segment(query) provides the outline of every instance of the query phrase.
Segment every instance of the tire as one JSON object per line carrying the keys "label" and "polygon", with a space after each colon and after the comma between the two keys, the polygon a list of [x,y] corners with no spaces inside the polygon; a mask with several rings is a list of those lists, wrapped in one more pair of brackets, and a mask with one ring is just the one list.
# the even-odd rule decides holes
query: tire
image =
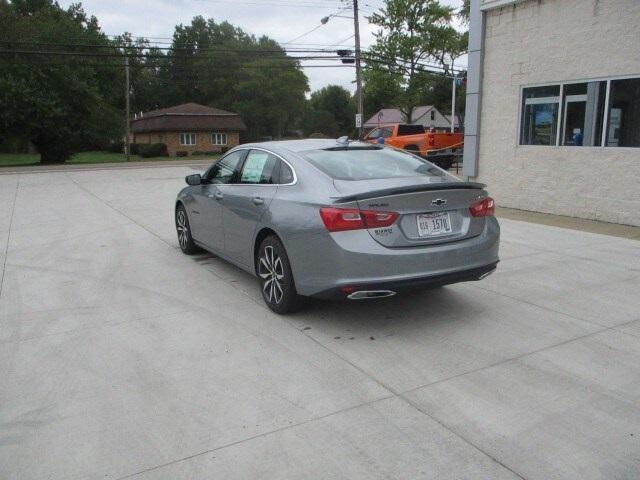
{"label": "tire", "polygon": [[279,314],[291,313],[299,309],[303,303],[303,299],[297,293],[289,260],[281,241],[275,235],[270,235],[263,240],[259,248],[256,269],[261,286],[261,290],[264,301],[271,310]]}
{"label": "tire", "polygon": [[404,148],[404,149],[409,152],[419,156],[421,156],[419,147],[416,145],[409,145]]}
{"label": "tire", "polygon": [[438,166],[441,168],[445,170],[449,170],[452,167],[453,161],[452,159],[442,159],[441,161],[440,159]]}
{"label": "tire", "polygon": [[180,248],[184,254],[192,255],[201,251],[201,250],[194,242],[191,233],[188,217],[185,209],[183,205],[179,204],[176,209],[175,214],[176,229]]}

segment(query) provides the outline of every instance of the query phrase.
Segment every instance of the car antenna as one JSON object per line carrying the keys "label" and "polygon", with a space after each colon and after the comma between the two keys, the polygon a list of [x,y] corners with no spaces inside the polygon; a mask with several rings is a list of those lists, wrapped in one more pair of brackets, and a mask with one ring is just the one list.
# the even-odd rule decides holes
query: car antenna
{"label": "car antenna", "polygon": [[336,140],[338,144],[344,145],[348,146],[349,142],[349,140],[348,136],[343,136],[341,137],[340,137]]}

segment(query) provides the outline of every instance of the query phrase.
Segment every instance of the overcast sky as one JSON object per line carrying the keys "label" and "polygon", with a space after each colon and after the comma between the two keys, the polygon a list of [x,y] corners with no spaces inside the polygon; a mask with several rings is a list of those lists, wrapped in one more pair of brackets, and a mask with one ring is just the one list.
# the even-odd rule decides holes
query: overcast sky
{"label": "overcast sky", "polygon": [[[259,36],[265,34],[283,44],[290,41],[321,24],[320,19],[347,7],[342,0],[84,0],[82,4],[87,13],[96,16],[104,32],[110,35],[118,35],[124,32],[159,40],[163,38],[171,39],[176,24],[189,24],[193,17],[199,15],[220,22],[226,20],[248,32]],[[291,43],[292,47],[313,47],[307,44],[333,45],[353,34],[353,20],[342,18],[333,18],[327,24]],[[306,68],[305,72],[309,79],[311,89],[315,90],[329,84],[338,84],[353,91],[354,70],[350,68]],[[370,26],[364,17],[377,10],[384,4],[384,0],[360,0],[361,14],[361,40],[363,49],[373,42],[374,26]],[[458,8],[463,0],[440,0],[446,4]],[[66,7],[79,0],[58,0],[62,7]],[[353,46],[353,38],[343,43]],[[351,15],[348,10],[341,15]]]}

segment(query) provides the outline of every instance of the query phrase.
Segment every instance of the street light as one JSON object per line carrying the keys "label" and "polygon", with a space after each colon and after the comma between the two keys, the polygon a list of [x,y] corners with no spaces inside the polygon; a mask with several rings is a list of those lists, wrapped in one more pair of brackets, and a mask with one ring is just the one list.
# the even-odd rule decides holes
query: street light
{"label": "street light", "polygon": [[323,25],[327,24],[330,19],[334,17],[338,18],[342,18],[353,19],[354,17],[349,16],[345,16],[334,14],[321,18],[321,22]]}

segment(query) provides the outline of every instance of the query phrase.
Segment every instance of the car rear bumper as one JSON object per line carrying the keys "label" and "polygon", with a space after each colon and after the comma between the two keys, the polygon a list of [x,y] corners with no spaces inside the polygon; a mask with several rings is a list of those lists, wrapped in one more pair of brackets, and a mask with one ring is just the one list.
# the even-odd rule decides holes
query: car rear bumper
{"label": "car rear bumper", "polygon": [[495,217],[488,217],[480,234],[473,237],[452,242],[426,246],[399,248],[388,248],[375,241],[366,230],[339,232],[331,234],[327,232],[289,237],[285,245],[290,258],[297,290],[301,295],[327,298],[337,291],[343,292],[344,287],[367,287],[404,289],[412,285],[422,286],[446,284],[479,279],[486,272],[495,269],[498,259],[500,229]]}
{"label": "car rear bumper", "polygon": [[[346,287],[336,287],[328,289],[313,295],[314,298],[339,300],[344,299],[355,299],[355,294],[362,292],[372,292],[370,296],[364,296],[361,298],[371,298],[391,296],[397,293],[414,290],[425,289],[462,282],[481,280],[496,270],[498,261],[482,267],[465,270],[421,277],[411,278],[387,282],[370,283],[349,285],[347,289],[343,290]],[[375,296],[375,292],[381,293]]]}

